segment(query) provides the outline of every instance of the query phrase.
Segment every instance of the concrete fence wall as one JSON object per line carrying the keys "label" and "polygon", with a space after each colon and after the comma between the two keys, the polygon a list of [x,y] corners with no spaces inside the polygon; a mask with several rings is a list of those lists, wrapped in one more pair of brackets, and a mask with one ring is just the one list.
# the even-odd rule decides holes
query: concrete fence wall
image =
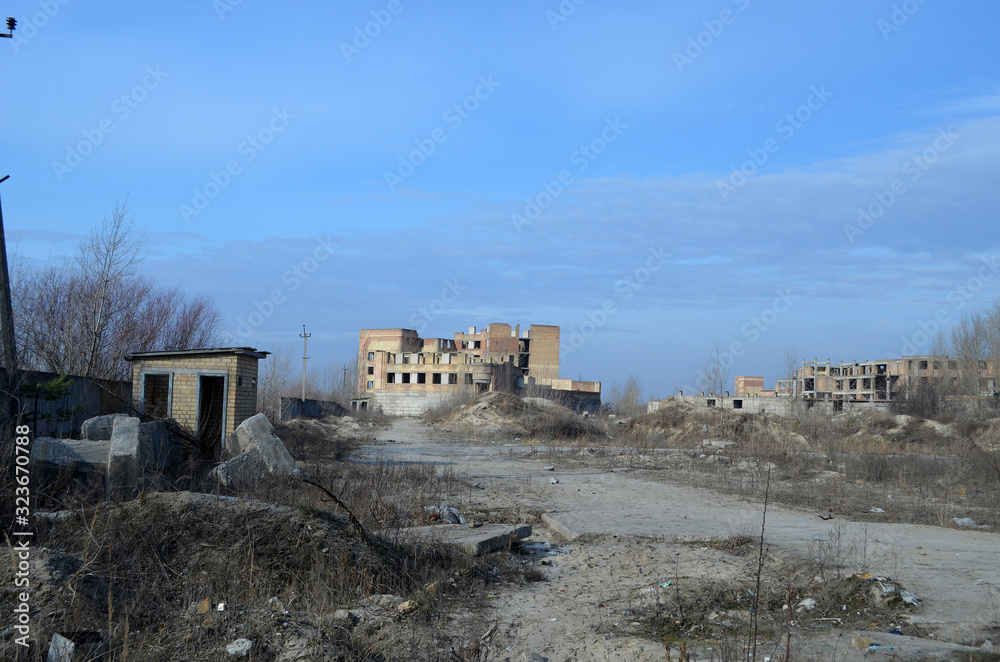
{"label": "concrete fence wall", "polygon": [[306,399],[281,397],[280,402],[280,420],[284,421],[296,418],[322,418],[328,416],[345,416],[351,413],[337,402]]}

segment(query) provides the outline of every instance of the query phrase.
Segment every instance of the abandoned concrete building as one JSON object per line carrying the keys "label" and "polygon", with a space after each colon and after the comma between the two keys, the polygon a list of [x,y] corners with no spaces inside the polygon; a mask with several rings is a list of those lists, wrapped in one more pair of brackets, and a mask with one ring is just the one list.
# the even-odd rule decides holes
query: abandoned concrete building
{"label": "abandoned concrete building", "polygon": [[569,406],[581,410],[594,411],[600,407],[600,382],[580,381],[559,378],[560,327],[532,324],[527,331],[501,323],[491,323],[484,330],[470,327],[467,333],[456,332],[453,338],[420,338],[415,330],[398,328],[388,329],[362,329],[359,336],[358,389],[361,395],[353,404],[358,408],[377,407],[389,415],[418,415],[461,394],[475,394],[491,391],[508,391],[561,400]]}
{"label": "abandoned concrete building", "polygon": [[997,395],[993,364],[988,360],[966,360],[940,355],[925,355],[870,361],[833,363],[829,360],[804,360],[791,378],[778,379],[774,390],[763,390],[763,377],[736,376],[733,394],[680,394],[661,400],[651,400],[646,408],[651,413],[669,401],[685,402],[697,406],[745,410],[749,413],[771,413],[787,415],[799,404],[806,410],[815,408],[831,412],[870,409],[887,410],[893,402],[898,402],[923,385],[934,384],[941,388],[941,395],[977,398]]}
{"label": "abandoned concrete building", "polygon": [[904,356],[900,358],[872,361],[831,363],[828,358],[824,363],[816,359],[810,362],[803,359],[802,365],[791,379],[777,380],[778,394],[802,398],[807,401],[886,403],[898,400],[921,385],[933,381],[958,395],[989,396],[995,393],[995,383],[993,367],[989,361],[983,360],[968,362],[951,356]]}
{"label": "abandoned concrete building", "polygon": [[258,362],[270,353],[247,347],[231,347],[129,353],[124,358],[133,363],[133,405],[138,411],[155,418],[173,418],[182,426],[194,431],[205,447],[223,450],[226,438],[242,422],[257,412],[257,390]]}

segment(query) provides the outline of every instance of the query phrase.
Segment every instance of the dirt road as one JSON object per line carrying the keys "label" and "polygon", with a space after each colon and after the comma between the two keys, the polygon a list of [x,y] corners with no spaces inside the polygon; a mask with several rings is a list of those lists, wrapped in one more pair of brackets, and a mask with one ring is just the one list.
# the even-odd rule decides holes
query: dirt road
{"label": "dirt road", "polygon": [[[664,645],[636,636],[629,609],[668,577],[735,577],[746,573],[746,559],[737,560],[719,549],[680,542],[745,533],[759,537],[763,503],[752,503],[687,484],[675,484],[639,470],[580,469],[546,471],[546,462],[526,446],[470,443],[436,439],[433,432],[414,419],[398,419],[378,439],[395,441],[363,448],[362,455],[446,465],[481,487],[468,497],[480,508],[513,508],[543,513],[549,528],[536,525],[536,539],[563,542],[545,570],[549,580],[496,598],[502,659],[583,660],[664,660]],[[854,563],[846,572],[864,569],[890,576],[923,601],[912,620],[926,637],[918,639],[876,631],[869,636],[886,647],[873,653],[906,654],[910,659],[941,658],[967,649],[942,642],[981,644],[984,635],[996,637],[1000,607],[1000,536],[987,531],[969,531],[919,525],[821,520],[816,512],[768,505],[764,540],[782,555],[808,558],[837,536],[854,550],[850,558],[830,559]],[[843,642],[845,633],[831,631],[828,635],[812,637],[801,649],[818,653],[833,648],[837,658],[861,659],[862,651]]]}

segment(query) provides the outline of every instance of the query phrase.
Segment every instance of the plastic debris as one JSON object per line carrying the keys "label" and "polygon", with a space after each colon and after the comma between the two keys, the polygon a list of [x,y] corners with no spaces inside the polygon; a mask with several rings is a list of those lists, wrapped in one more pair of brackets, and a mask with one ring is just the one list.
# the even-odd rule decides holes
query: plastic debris
{"label": "plastic debris", "polygon": [[817,601],[812,598],[805,598],[796,605],[796,612],[808,611],[814,609],[817,605]]}
{"label": "plastic debris", "polygon": [[436,506],[425,506],[424,511],[431,513],[430,519],[440,519],[447,522],[464,525],[468,524],[467,520],[462,516],[456,508],[447,506],[443,502],[440,507]]}
{"label": "plastic debris", "polygon": [[959,528],[982,529],[988,529],[989,525],[978,525],[972,518],[968,517],[962,518],[954,517],[950,519],[950,523]]}
{"label": "plastic debris", "polygon": [[246,657],[253,645],[253,642],[244,638],[240,638],[227,645],[226,652],[231,655],[239,657]]}
{"label": "plastic debris", "polygon": [[549,483],[550,484],[558,484],[560,481],[556,478],[552,478],[548,481]]}
{"label": "plastic debris", "polygon": [[544,471],[548,471],[550,472],[555,471],[555,467],[553,466],[546,466],[548,467],[544,467]]}
{"label": "plastic debris", "polygon": [[877,507],[871,507],[869,511],[870,513],[879,514],[885,514],[886,511],[884,509]]}

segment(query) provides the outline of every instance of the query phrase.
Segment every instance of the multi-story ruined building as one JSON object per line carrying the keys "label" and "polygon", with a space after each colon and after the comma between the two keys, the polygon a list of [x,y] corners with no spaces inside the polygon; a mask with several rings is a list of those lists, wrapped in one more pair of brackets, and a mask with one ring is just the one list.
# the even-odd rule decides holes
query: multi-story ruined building
{"label": "multi-story ruined building", "polygon": [[524,332],[507,324],[493,323],[480,330],[470,326],[467,333],[456,332],[453,338],[420,338],[414,329],[361,329],[359,338],[358,383],[359,397],[355,404],[359,407],[379,407],[388,415],[418,415],[458,395],[498,391],[525,392],[561,400],[578,409],[593,410],[600,406],[600,382],[584,382],[559,378],[560,327],[533,324]]}
{"label": "multi-story ruined building", "polygon": [[934,383],[945,391],[970,396],[994,395],[995,385],[993,366],[986,360],[968,361],[941,355],[935,356],[906,356],[896,359],[832,364],[828,358],[824,363],[815,358],[812,362],[804,361],[792,379],[777,380],[778,394],[795,396],[807,401],[858,402],[888,402],[900,399],[923,384]]}

